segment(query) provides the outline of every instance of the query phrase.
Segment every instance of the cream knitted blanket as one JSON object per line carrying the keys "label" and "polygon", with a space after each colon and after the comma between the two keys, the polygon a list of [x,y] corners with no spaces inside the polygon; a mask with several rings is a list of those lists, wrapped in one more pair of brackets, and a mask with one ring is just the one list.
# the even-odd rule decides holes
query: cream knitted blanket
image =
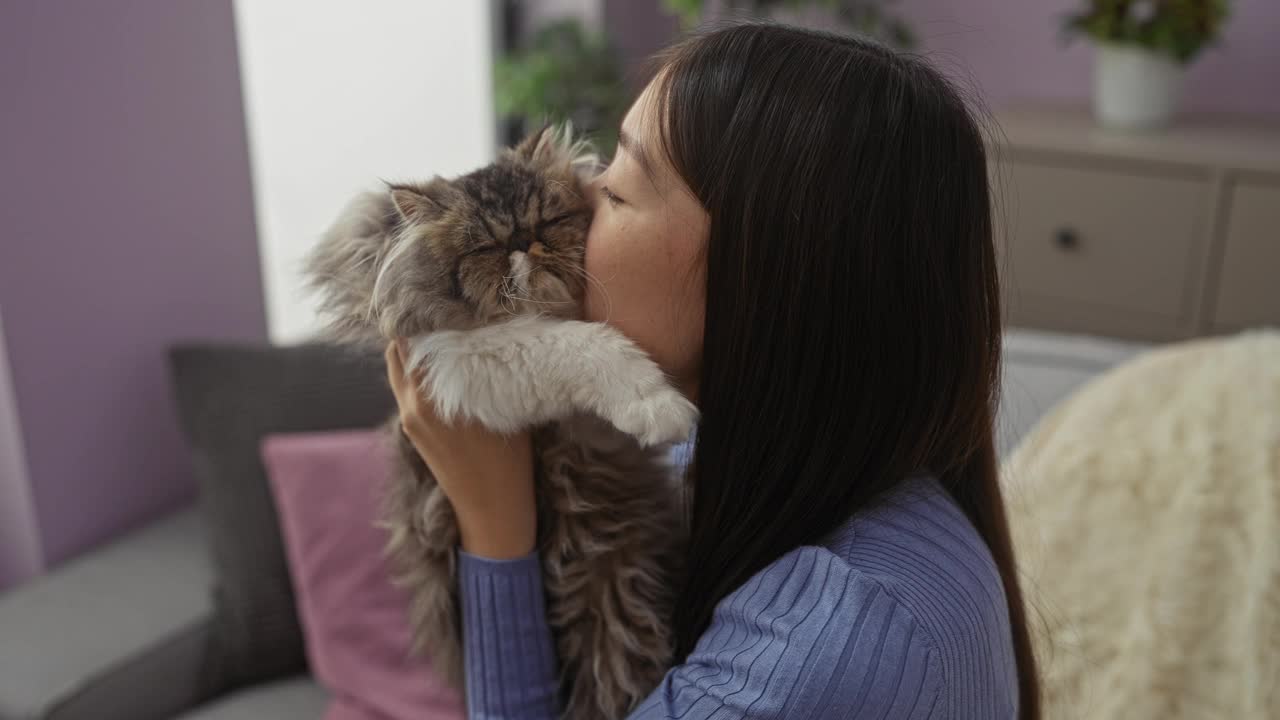
{"label": "cream knitted blanket", "polygon": [[1002,470],[1011,524],[1025,582],[1050,719],[1099,719],[1280,718],[1280,332],[1258,331],[1224,339],[1197,341],[1154,350],[1092,381],[1053,410],[1012,454]]}

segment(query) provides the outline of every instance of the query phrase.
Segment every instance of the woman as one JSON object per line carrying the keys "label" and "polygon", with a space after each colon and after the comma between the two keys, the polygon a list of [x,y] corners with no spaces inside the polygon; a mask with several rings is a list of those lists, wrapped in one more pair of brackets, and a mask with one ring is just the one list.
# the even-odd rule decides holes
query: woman
{"label": "woman", "polygon": [[[673,47],[622,123],[618,156],[594,184],[600,197],[588,240],[586,267],[598,280],[584,300],[587,319],[610,323],[644,347],[701,410],[691,464],[689,575],[673,620],[678,662],[632,718],[1038,718],[1037,678],[996,473],[992,421],[1001,343],[997,278],[982,135],[958,94],[927,64],[862,40],[775,25],[749,24],[714,30]],[[405,430],[454,504],[462,533],[459,564],[463,598],[468,707],[473,718],[551,718],[557,715],[555,655],[542,601],[529,437],[501,437],[474,426],[445,426],[404,375],[401,351],[393,344],[386,355]]]}

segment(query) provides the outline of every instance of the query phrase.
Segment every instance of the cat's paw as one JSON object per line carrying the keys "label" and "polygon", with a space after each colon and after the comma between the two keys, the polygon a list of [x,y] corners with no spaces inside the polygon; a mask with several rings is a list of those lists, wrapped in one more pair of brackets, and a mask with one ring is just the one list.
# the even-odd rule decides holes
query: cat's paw
{"label": "cat's paw", "polygon": [[697,407],[677,391],[671,388],[664,388],[637,401],[623,404],[610,420],[621,431],[635,438],[645,447],[687,440],[694,430],[698,417]]}

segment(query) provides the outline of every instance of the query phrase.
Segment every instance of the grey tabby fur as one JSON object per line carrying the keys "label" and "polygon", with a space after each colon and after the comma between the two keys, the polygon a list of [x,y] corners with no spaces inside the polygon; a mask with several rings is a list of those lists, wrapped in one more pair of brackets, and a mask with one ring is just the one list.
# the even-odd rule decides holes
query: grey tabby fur
{"label": "grey tabby fur", "polygon": [[[579,318],[586,275],[582,263],[591,212],[582,177],[594,169],[594,157],[565,130],[544,129],[502,153],[495,163],[455,179],[389,186],[387,191],[362,195],[350,204],[310,257],[307,271],[337,340],[380,348],[392,337],[418,337],[444,330],[471,331],[522,316],[550,316],[570,322]],[[671,612],[679,584],[685,534],[679,488],[667,464],[664,445],[649,447],[587,412],[578,412],[535,427],[533,437],[537,461],[538,541],[547,596],[547,609],[561,664],[561,695],[567,719],[622,718],[657,685],[672,662]],[[456,561],[459,534],[451,505],[393,418],[387,429],[397,437],[398,457],[385,508],[398,579],[412,591],[412,617],[418,648],[428,648],[436,669],[458,688],[463,680]],[[511,249],[524,248],[534,269],[513,273]]]}

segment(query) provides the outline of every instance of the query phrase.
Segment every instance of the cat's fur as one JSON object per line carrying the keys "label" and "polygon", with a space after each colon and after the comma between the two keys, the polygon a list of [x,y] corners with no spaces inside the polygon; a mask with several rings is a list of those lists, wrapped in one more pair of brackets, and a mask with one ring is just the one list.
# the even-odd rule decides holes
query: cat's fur
{"label": "cat's fur", "polygon": [[[380,348],[392,337],[412,337],[409,367],[425,367],[425,387],[443,418],[470,417],[493,429],[507,432],[532,427],[537,463],[538,540],[547,595],[547,612],[557,644],[567,719],[621,718],[657,685],[672,660],[671,611],[679,581],[685,531],[679,491],[665,461],[665,444],[688,437],[697,413],[646,354],[609,325],[578,321],[586,276],[582,262],[591,209],[582,180],[595,161],[568,131],[543,128],[486,167],[456,179],[390,186],[387,191],[362,195],[349,206],[310,257],[308,272],[337,338]],[[438,671],[461,688],[460,607],[455,563],[459,534],[450,503],[393,419],[400,457],[386,508],[392,551],[402,580],[413,592],[412,617],[419,642],[429,650]]]}

